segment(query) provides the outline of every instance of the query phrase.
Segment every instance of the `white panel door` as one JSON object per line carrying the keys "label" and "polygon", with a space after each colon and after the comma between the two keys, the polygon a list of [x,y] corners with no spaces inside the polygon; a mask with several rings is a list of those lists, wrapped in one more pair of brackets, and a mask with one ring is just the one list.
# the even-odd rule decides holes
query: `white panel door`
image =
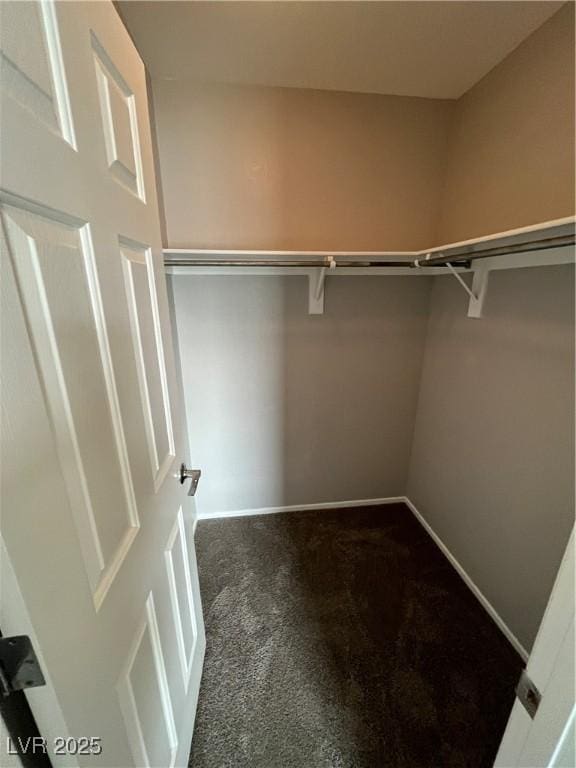
{"label": "white panel door", "polygon": [[542,697],[533,720],[520,701],[516,698],[495,763],[495,768],[573,768],[576,764],[575,723],[576,719],[575,618],[575,543],[573,530],[556,578],[555,583],[526,668],[529,678],[536,686]]}
{"label": "white panel door", "polygon": [[[193,540],[194,503],[178,480],[178,465],[187,458],[187,440],[176,377],[162,258],[144,67],[111,2],[31,2],[0,2],[2,277],[2,540],[48,677],[48,687],[30,690],[28,697],[56,765],[157,766],[186,765],[190,743],[205,644]],[[60,757],[53,751],[55,737],[97,737],[103,753]],[[17,616],[14,589],[2,592],[1,624],[4,635],[27,631],[10,617]]]}

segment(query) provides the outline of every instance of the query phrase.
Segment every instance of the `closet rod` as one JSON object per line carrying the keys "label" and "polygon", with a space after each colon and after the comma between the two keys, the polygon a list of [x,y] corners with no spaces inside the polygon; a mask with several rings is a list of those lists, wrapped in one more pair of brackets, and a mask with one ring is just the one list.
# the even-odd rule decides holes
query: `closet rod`
{"label": "closet rod", "polygon": [[[165,260],[165,265],[169,266],[234,267],[287,267],[310,268],[327,268],[331,265],[328,259],[302,260],[262,259],[223,259],[215,258],[211,259],[181,258],[170,258]],[[390,267],[409,268],[415,266],[411,260],[397,261],[367,261],[344,261],[336,263],[338,268],[349,267],[353,268],[378,267]]]}
{"label": "closet rod", "polygon": [[[576,241],[575,233],[544,238],[492,247],[464,250],[460,246],[451,253],[449,247],[444,251],[423,252],[417,259],[391,260],[382,259],[374,260],[354,260],[338,261],[335,265],[338,269],[353,268],[376,268],[380,267],[399,268],[444,267],[449,263],[460,268],[469,268],[471,263],[476,260],[500,256],[518,254],[574,245]],[[166,256],[164,265],[172,267],[184,266],[189,267],[269,267],[328,268],[333,257],[311,260],[254,259],[216,258],[198,258],[183,256]]]}
{"label": "closet rod", "polygon": [[463,260],[467,262],[499,256],[510,255],[574,245],[576,241],[574,233],[568,235],[558,236],[489,248],[485,248],[475,251],[462,252],[454,254],[446,253],[441,253],[437,256],[433,256],[417,259],[412,266],[444,266],[449,263],[460,266]]}

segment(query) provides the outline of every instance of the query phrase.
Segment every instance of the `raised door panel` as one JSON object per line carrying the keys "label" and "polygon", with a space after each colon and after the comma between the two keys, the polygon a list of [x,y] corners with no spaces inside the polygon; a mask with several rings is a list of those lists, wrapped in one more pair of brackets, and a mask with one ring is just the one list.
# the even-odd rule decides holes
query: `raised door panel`
{"label": "raised door panel", "polygon": [[53,132],[59,134],[69,143],[75,145],[74,136],[57,22],[53,3],[34,0],[27,2],[11,1],[0,3],[0,76],[3,92],[16,101]]}
{"label": "raised door panel", "polygon": [[153,595],[150,593],[147,599],[144,614],[137,630],[125,665],[117,684],[117,689],[126,729],[131,746],[135,765],[141,767],[167,768],[174,763],[178,744],[176,731]]}
{"label": "raised door panel", "polygon": [[184,690],[188,691],[197,635],[189,560],[190,558],[182,510],[180,509],[166,547],[165,560],[174,625],[178,646],[178,653]]}
{"label": "raised door panel", "polygon": [[173,461],[175,452],[170,400],[154,270],[153,256],[150,248],[121,238],[119,244],[134,354],[135,358],[153,482],[155,492],[161,486]]}
{"label": "raised door panel", "polygon": [[100,606],[139,528],[139,520],[101,301],[89,227],[64,215],[59,218],[45,216],[5,205],[2,213],[21,298],[35,352],[36,362],[57,440],[60,457],[96,608]]}
{"label": "raised door panel", "polygon": [[91,38],[95,64],[102,123],[108,166],[111,174],[117,181],[143,201],[145,200],[144,187],[136,102],[134,94],[118,68],[93,32]]}

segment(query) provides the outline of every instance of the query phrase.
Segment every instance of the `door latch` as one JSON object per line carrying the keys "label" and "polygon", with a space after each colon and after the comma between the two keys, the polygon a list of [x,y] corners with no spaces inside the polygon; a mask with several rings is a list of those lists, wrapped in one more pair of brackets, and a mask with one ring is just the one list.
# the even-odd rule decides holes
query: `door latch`
{"label": "door latch", "polygon": [[524,669],[521,674],[520,679],[516,688],[516,695],[532,719],[534,719],[541,700],[541,694],[533,682],[528,675],[526,669]]}
{"label": "door latch", "polygon": [[0,693],[4,698],[15,692],[34,687],[46,685],[45,680],[31,642],[29,636],[24,636],[0,637]]}
{"label": "door latch", "polygon": [[191,484],[188,493],[189,496],[194,496],[196,492],[197,488],[201,475],[201,470],[195,469],[188,469],[184,463],[182,463],[180,469],[180,483],[183,484],[187,479],[191,479]]}

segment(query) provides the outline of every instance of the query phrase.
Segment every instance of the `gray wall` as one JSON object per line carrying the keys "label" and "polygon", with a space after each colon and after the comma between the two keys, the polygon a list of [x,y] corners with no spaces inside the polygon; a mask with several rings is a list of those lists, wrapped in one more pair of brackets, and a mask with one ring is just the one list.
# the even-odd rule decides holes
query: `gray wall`
{"label": "gray wall", "polygon": [[308,503],[341,501],[401,495],[405,489],[428,314],[430,280],[425,277],[388,277],[382,280],[365,277],[327,278],[325,315],[308,316],[306,277],[213,277],[175,276],[172,283],[181,353],[182,371],[193,463],[201,467],[204,474],[198,493],[199,513]]}
{"label": "gray wall", "polygon": [[483,320],[467,319],[467,296],[451,277],[435,278],[407,494],[526,648],[531,646],[574,520],[574,274],[571,265],[492,272]]}
{"label": "gray wall", "polygon": [[[423,377],[421,367],[427,321],[429,284],[426,278],[329,278],[325,316],[309,317],[305,278],[176,277],[174,287],[192,457],[204,471],[197,504],[205,512],[407,494],[524,645],[531,646],[573,519],[573,282],[567,267],[493,273],[483,320],[466,318],[467,298],[453,278],[435,278]],[[168,218],[167,243],[186,247],[353,248],[427,247],[434,240],[448,241],[564,215],[573,210],[574,117],[572,91],[573,8],[564,8],[454,105],[421,100],[270,89],[202,86],[180,82],[155,82],[160,158]],[[409,474],[409,461],[417,402],[418,414]]]}
{"label": "gray wall", "polygon": [[492,272],[483,319],[467,319],[467,296],[452,277],[328,278],[325,316],[307,314],[307,283],[304,277],[173,276],[172,284],[193,463],[205,471],[197,498],[200,513],[408,495],[524,646],[531,648],[574,518],[574,268],[561,266]]}
{"label": "gray wall", "polygon": [[421,249],[571,215],[574,210],[574,2],[566,4],[457,101],[287,88],[206,83],[184,79],[154,79],[152,86],[166,218],[165,245],[176,248],[326,250],[402,250]]}
{"label": "gray wall", "polygon": [[152,83],[166,219],[166,245],[176,248],[315,250],[349,250],[416,249],[429,247],[435,239],[448,146],[448,136],[454,102],[446,100],[318,91],[307,89],[240,86],[157,79]]}
{"label": "gray wall", "polygon": [[574,56],[574,2],[566,4],[468,92],[457,101],[453,117],[441,210],[438,225],[438,243],[449,243],[572,215],[575,207],[574,191],[575,137],[574,103],[575,83]]}

